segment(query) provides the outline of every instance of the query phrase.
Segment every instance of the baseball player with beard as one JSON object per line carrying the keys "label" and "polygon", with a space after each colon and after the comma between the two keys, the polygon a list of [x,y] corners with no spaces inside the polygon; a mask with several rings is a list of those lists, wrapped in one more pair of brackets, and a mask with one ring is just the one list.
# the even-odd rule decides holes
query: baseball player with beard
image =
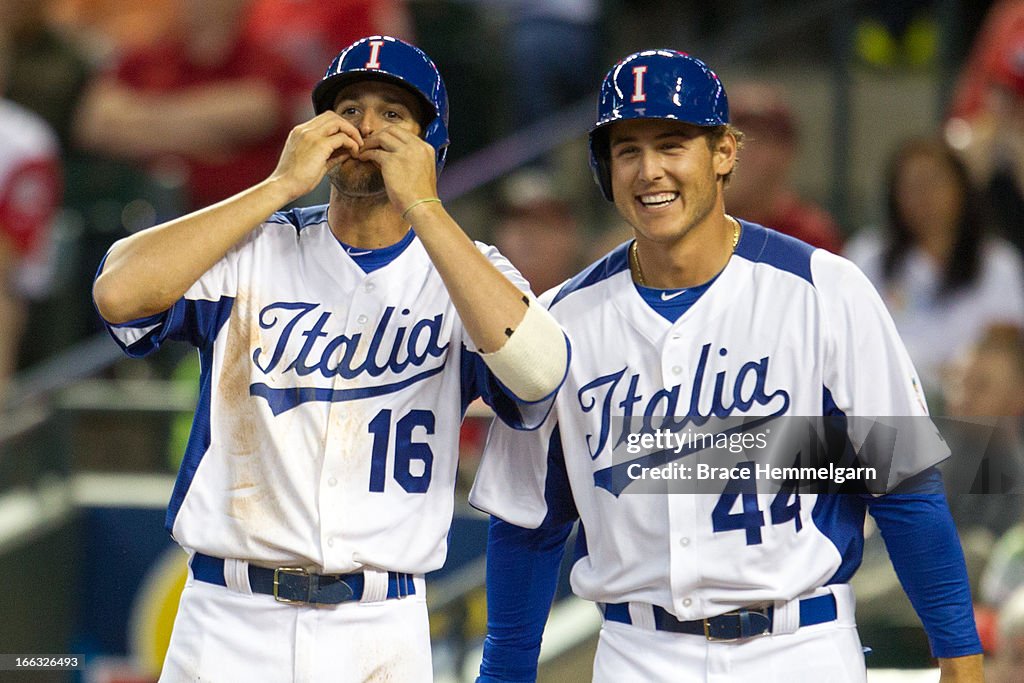
{"label": "baseball player with beard", "polygon": [[[570,372],[544,425],[534,432],[515,432],[495,423],[469,500],[493,515],[488,548],[488,632],[479,682],[535,680],[542,635],[566,538],[577,518],[580,524],[570,581],[575,594],[597,603],[604,616],[592,672],[595,682],[811,682],[865,680],[865,662],[854,619],[854,597],[848,582],[860,562],[866,511],[872,513],[886,540],[892,561],[924,625],[946,681],[981,681],[981,659],[963,556],[934,465],[949,453],[930,425],[913,367],[882,303],[861,272],[843,258],[725,213],[723,189],[736,164],[742,133],[730,125],[723,83],[702,61],[673,50],[649,50],[630,55],[613,67],[603,82],[590,144],[592,165],[601,190],[633,229],[635,237],[541,299],[565,330],[574,348]],[[713,427],[734,420],[778,426],[813,417],[840,423],[839,441],[852,447],[862,463],[884,469],[881,492],[781,487],[773,493],[747,477],[754,462],[737,463],[718,492],[643,488],[642,475],[691,477],[701,450],[653,446],[651,452],[630,456],[633,437],[655,437],[656,431],[626,432],[641,420],[645,430]],[[911,449],[893,448],[889,464],[869,442],[857,417],[919,416],[918,440]],[[745,436],[731,428],[716,436]]]}
{"label": "baseball player with beard", "polygon": [[[435,64],[417,48],[394,38],[377,36],[356,41],[336,58],[312,94],[317,116],[293,129],[271,177],[222,203],[127,237],[110,248],[94,284],[94,301],[114,338],[130,356],[147,355],[169,339],[188,341],[200,350],[201,393],[188,446],[169,505],[166,526],[189,554],[189,569],[161,681],[428,681],[433,678],[422,574],[442,566],[452,514],[459,426],[467,405],[479,395],[512,427],[536,426],[542,420],[567,369],[568,345],[562,331],[542,306],[530,302],[525,281],[495,249],[470,241],[437,199],[436,180],[448,146],[446,91]],[[326,173],[332,184],[328,206],[278,211],[315,188]]]}

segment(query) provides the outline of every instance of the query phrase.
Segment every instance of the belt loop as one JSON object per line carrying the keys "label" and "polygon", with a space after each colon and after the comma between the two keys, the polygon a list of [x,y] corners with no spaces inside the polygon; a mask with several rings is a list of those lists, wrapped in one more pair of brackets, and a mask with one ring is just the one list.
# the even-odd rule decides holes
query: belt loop
{"label": "belt loop", "polygon": [[777,635],[788,634],[796,632],[800,627],[800,598],[787,601],[774,601],[773,606],[773,621],[772,634]]}
{"label": "belt loop", "polygon": [[632,625],[642,629],[652,631],[656,630],[656,622],[654,614],[654,608],[651,604],[636,602],[630,602],[628,605],[629,614]]}
{"label": "belt loop", "polygon": [[845,584],[834,584],[827,586],[828,591],[831,592],[835,599],[837,610],[837,622],[844,625],[855,624],[856,597],[852,585],[844,583]]}
{"label": "belt loop", "polygon": [[234,559],[224,559],[224,578],[226,587],[231,590],[251,597],[252,593],[248,572],[248,562],[244,560]]}
{"label": "belt loop", "polygon": [[363,594],[360,602],[380,602],[387,599],[389,578],[387,571],[369,567],[363,568],[364,583]]}

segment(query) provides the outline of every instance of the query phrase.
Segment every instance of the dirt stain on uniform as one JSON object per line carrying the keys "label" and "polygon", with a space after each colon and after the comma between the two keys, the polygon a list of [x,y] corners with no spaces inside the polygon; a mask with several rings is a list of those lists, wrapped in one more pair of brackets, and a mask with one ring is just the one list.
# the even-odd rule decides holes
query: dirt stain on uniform
{"label": "dirt stain on uniform", "polygon": [[364,433],[368,438],[366,414],[357,405],[355,401],[351,403],[332,404],[331,408],[326,446],[324,457],[328,467],[336,468],[337,475],[343,479],[360,476],[367,470],[366,464],[369,460],[369,450],[363,446],[367,443]]}
{"label": "dirt stain on uniform", "polygon": [[239,290],[228,323],[228,331],[222,366],[217,386],[219,398],[223,406],[220,416],[224,421],[229,441],[223,445],[225,452],[236,455],[252,455],[260,442],[260,430],[254,399],[249,393],[252,368],[251,357],[253,345],[259,343],[258,327],[252,311],[253,305],[250,294],[244,290]]}
{"label": "dirt stain on uniform", "polygon": [[217,386],[217,397],[220,409],[215,413],[222,423],[226,441],[219,446],[225,455],[229,474],[228,497],[226,513],[231,517],[253,526],[278,517],[281,505],[273,490],[269,487],[267,446],[272,443],[262,422],[256,398],[250,395],[253,368],[252,355],[261,342],[257,317],[257,307],[249,290],[239,289],[229,320],[222,365]]}
{"label": "dirt stain on uniform", "polygon": [[388,664],[381,664],[376,668],[364,679],[364,683],[394,683],[398,681],[394,672]]}

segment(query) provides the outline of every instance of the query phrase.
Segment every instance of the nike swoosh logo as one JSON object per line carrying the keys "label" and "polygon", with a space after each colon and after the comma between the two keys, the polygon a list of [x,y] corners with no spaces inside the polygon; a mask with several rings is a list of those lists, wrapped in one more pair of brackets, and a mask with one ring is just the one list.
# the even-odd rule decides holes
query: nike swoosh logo
{"label": "nike swoosh logo", "polygon": [[668,301],[673,299],[685,293],[687,291],[684,289],[671,294],[667,292],[661,292],[661,301]]}
{"label": "nike swoosh logo", "polygon": [[372,253],[371,251],[354,251],[351,250],[347,252],[352,257],[366,255]]}

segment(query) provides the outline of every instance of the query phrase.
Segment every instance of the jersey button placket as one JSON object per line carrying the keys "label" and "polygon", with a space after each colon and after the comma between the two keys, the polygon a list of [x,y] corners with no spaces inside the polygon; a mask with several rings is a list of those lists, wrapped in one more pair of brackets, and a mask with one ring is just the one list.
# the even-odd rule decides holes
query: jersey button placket
{"label": "jersey button placket", "polygon": [[[689,374],[688,355],[679,335],[674,333],[664,343],[661,353],[661,371],[665,389],[684,384],[683,380]],[[680,386],[680,401],[689,395],[689,386]],[[687,405],[678,405],[678,409],[685,410]]]}
{"label": "jersey button placket", "polygon": [[[349,432],[351,403],[329,401],[322,467],[319,476],[319,511],[321,522],[320,538],[324,556],[328,563],[344,548],[342,529],[338,520],[343,520],[344,496],[348,495],[340,479],[349,475],[338,475],[342,463],[352,459],[353,439]],[[370,322],[377,304],[374,297],[368,297],[363,294],[365,284],[352,292],[347,311],[338,310],[339,319],[344,321],[344,329],[332,330],[331,338],[341,333],[350,340],[372,337]],[[347,349],[344,345],[324,361],[329,368],[338,368],[330,379],[335,390],[349,386],[343,376],[353,368],[345,366],[344,358]],[[357,366],[361,359],[357,356],[350,363]]]}
{"label": "jersey button placket", "polygon": [[383,312],[380,292],[374,293],[378,288],[374,282],[367,279],[362,285],[353,292],[347,313],[347,321],[346,334],[350,338],[359,333],[363,338],[368,340],[373,337],[374,329]]}
{"label": "jersey button placket", "polygon": [[[337,520],[345,519],[341,512],[343,491],[340,490],[338,477],[332,473],[340,456],[337,449],[346,447],[341,443],[342,439],[341,434],[332,434],[329,430],[327,441],[327,448],[324,457],[323,471],[320,475],[319,482],[320,493],[319,498],[319,512],[321,520],[320,529],[321,541],[326,561],[330,562],[331,554],[326,551],[334,548],[340,529],[337,525]],[[331,424],[342,419],[338,415],[333,413],[334,408],[340,404],[331,404],[332,410]]]}
{"label": "jersey button placket", "polygon": [[[673,542],[669,544],[670,584],[673,602],[681,611],[680,618],[692,619],[696,614],[695,599],[689,594],[700,579],[699,564],[697,560],[697,540],[695,518],[698,507],[695,503],[701,496],[687,491],[668,494],[669,535]],[[689,458],[684,458],[682,462],[686,463]]]}
{"label": "jersey button placket", "polygon": [[[335,556],[344,545],[340,529],[325,520],[338,520],[346,518],[341,513],[343,502],[342,497],[347,494],[336,473],[341,461],[352,459],[353,439],[348,432],[352,410],[349,403],[331,401],[324,455],[324,463],[320,478],[321,495],[320,514],[323,521],[321,529],[321,542],[327,557]],[[352,294],[345,317],[346,323],[342,333],[348,338],[370,340],[373,336],[374,328],[381,315],[380,295],[373,295],[378,286],[367,276],[362,283]],[[339,372],[333,377],[334,389],[340,388],[345,381]],[[337,353],[328,360],[332,367],[342,361],[342,353]],[[352,363],[356,365],[363,360],[357,353]]]}
{"label": "jersey button placket", "polygon": [[[673,603],[685,613],[679,616],[686,616],[693,599],[683,596],[696,584],[698,577],[697,567],[699,563],[695,561],[695,495],[689,492],[692,488],[690,481],[682,481],[677,493],[668,493],[668,522],[670,543],[668,548],[670,568],[670,585]],[[667,390],[676,387],[677,402],[673,412],[677,416],[685,415],[689,405],[691,386],[685,381],[690,371],[687,361],[688,355],[678,332],[673,331],[662,347],[660,362],[663,386]],[[681,472],[686,472],[685,467],[690,467],[691,477],[694,458],[691,454],[676,461],[681,467]],[[676,432],[685,430],[685,426]]]}

